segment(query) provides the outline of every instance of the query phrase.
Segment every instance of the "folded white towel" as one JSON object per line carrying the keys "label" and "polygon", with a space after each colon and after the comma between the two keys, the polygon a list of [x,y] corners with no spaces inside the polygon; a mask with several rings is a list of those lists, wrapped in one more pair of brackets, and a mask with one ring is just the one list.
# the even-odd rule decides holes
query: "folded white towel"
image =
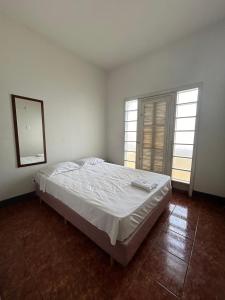
{"label": "folded white towel", "polygon": [[157,184],[153,183],[155,184],[152,184],[145,180],[139,179],[132,181],[131,184],[132,186],[137,187],[143,189],[148,192],[150,192],[157,187]]}

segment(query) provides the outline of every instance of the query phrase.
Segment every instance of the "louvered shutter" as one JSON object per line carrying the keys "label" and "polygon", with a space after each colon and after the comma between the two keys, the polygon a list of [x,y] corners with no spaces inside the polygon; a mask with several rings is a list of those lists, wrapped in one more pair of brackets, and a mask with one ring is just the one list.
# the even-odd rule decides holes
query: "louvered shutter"
{"label": "louvered shutter", "polygon": [[140,101],[139,133],[140,140],[139,143],[139,149],[138,153],[139,157],[139,168],[146,170],[164,174],[167,173],[168,165],[170,163],[170,159],[171,155],[169,155],[171,143],[170,142],[170,134],[171,130],[170,125],[170,118],[172,110],[171,108],[173,104],[173,99],[172,95],[167,95],[165,96],[148,98]]}

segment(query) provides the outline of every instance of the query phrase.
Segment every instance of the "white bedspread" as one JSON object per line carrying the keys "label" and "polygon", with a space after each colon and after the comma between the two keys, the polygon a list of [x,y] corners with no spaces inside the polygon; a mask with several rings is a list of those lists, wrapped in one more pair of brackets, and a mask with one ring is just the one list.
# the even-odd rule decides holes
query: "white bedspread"
{"label": "white bedspread", "polygon": [[33,155],[35,156],[30,156],[20,157],[20,163],[23,164],[28,164],[42,162],[46,159],[44,159],[44,154],[43,156],[39,156]]}
{"label": "white bedspread", "polygon": [[[171,182],[169,176],[154,173],[141,170],[136,170],[113,164],[105,163],[101,163],[93,166],[84,166],[77,170],[70,172],[59,174],[55,176],[47,178],[38,172],[35,179],[39,184],[41,190],[50,194],[63,202],[77,213],[99,229],[104,231],[109,235],[112,246],[117,240],[122,241],[129,237],[129,236],[143,220],[148,213],[161,201],[164,195],[168,192],[171,187]],[[131,181],[141,178],[157,184],[156,188],[149,193],[143,190],[136,188],[131,185]]]}

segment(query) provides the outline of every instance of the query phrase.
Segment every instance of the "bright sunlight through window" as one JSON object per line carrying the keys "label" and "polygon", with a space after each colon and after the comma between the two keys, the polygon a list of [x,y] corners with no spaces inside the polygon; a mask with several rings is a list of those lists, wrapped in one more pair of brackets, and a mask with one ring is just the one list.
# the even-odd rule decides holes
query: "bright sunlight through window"
{"label": "bright sunlight through window", "polygon": [[172,175],[172,179],[179,182],[190,183],[192,165],[193,151],[195,139],[195,130],[197,109],[198,93],[198,88],[193,89],[180,91],[177,93],[176,108],[175,124],[174,139],[173,152]]}
{"label": "bright sunlight through window", "polygon": [[124,166],[132,168],[136,168],[136,148],[137,132],[137,128],[138,108],[138,100],[134,99],[136,100],[130,100],[125,102],[125,134],[124,155]]}

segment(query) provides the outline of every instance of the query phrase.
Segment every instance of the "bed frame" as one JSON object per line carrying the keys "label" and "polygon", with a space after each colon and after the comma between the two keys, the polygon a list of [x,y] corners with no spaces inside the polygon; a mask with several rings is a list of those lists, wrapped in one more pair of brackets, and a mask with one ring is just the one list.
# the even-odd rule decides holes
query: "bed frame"
{"label": "bed frame", "polygon": [[68,221],[72,224],[87,236],[95,243],[106,252],[110,255],[110,263],[113,264],[113,260],[118,261],[121,265],[126,266],[131,260],[135,254],[141,244],[159,217],[167,207],[171,197],[171,191],[170,189],[160,202],[157,207],[154,208],[130,236],[126,240],[121,242],[118,240],[114,246],[110,243],[110,240],[107,234],[90,223],[66,205],[61,201],[49,194],[45,192],[40,191],[38,184],[36,186],[36,191],[39,198],[45,202],[51,207],[64,217],[65,223]]}

